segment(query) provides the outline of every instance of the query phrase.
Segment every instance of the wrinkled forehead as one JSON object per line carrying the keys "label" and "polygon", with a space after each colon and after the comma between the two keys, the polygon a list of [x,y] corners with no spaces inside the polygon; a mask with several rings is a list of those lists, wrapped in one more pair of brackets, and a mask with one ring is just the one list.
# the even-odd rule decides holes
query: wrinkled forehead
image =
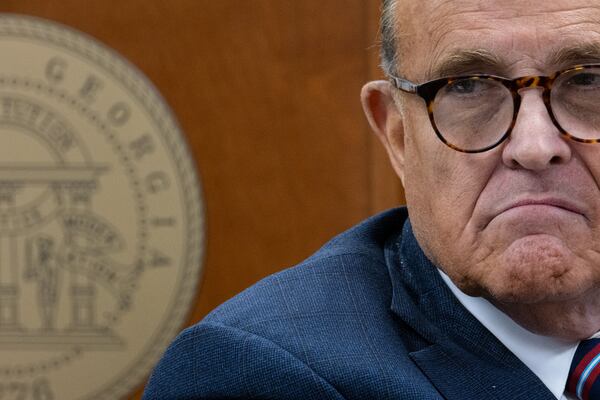
{"label": "wrinkled forehead", "polygon": [[399,72],[412,80],[423,81],[439,77],[478,72],[492,73],[508,76],[549,73],[561,68],[579,63],[600,62],[600,0],[425,0],[417,2],[404,0],[398,0],[396,14],[399,61]]}

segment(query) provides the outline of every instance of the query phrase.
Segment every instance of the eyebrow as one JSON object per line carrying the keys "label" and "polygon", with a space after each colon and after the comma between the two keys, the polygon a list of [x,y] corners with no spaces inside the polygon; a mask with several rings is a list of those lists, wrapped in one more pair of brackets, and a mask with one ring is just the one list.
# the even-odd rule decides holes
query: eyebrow
{"label": "eyebrow", "polygon": [[586,42],[588,43],[583,43],[572,46],[562,48],[552,52],[548,58],[549,65],[560,67],[572,66],[576,64],[588,62],[600,62],[600,43],[594,42]]}
{"label": "eyebrow", "polygon": [[501,60],[498,56],[484,49],[463,49],[449,55],[445,58],[436,66],[432,68],[430,72],[432,77],[449,77],[469,73],[473,73],[494,70],[502,70],[506,69],[506,63]]}
{"label": "eyebrow", "polygon": [[[432,77],[448,77],[471,73],[479,73],[490,72],[501,73],[508,70],[508,64],[495,54],[485,49],[462,49],[449,55],[441,61],[438,65],[431,68],[430,73]],[[551,52],[547,59],[547,64],[555,68],[569,67],[576,64],[600,62],[600,43],[596,42],[586,42],[564,47]]]}

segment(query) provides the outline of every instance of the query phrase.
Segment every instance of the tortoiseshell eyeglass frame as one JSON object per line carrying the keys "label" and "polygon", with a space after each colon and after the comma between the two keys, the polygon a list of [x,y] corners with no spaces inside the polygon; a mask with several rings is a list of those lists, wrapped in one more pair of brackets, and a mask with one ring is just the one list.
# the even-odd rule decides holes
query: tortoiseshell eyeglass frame
{"label": "tortoiseshell eyeglass frame", "polygon": [[[438,138],[449,147],[457,151],[467,153],[481,153],[496,147],[508,138],[515,125],[521,102],[521,96],[517,93],[522,88],[543,88],[542,97],[551,119],[562,135],[567,138],[582,143],[600,143],[600,139],[583,139],[574,136],[562,128],[558,122],[552,110],[551,103],[551,89],[557,78],[564,74],[587,69],[600,68],[600,63],[594,64],[577,65],[554,73],[548,76],[525,76],[513,79],[509,79],[493,75],[479,74],[440,78],[420,84],[416,84],[408,80],[389,74],[389,79],[394,87],[401,91],[418,95],[424,99],[432,126]],[[480,149],[463,149],[447,141],[440,132],[436,125],[433,114],[434,110],[435,97],[440,89],[447,85],[463,79],[487,79],[499,82],[509,90],[513,99],[513,118],[507,130],[497,142]]]}

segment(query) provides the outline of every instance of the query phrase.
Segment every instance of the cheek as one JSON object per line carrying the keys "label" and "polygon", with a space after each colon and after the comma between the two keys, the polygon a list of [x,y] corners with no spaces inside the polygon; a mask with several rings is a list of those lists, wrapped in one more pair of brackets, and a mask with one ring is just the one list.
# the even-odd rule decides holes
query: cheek
{"label": "cheek", "polygon": [[406,190],[407,205],[413,210],[414,217],[428,226],[440,229],[453,240],[457,238],[471,220],[476,203],[487,184],[497,163],[497,157],[491,154],[487,154],[488,160],[476,155],[460,153],[449,148],[439,141],[426,147],[419,143],[407,143]]}
{"label": "cheek", "polygon": [[451,149],[440,142],[432,144],[426,148],[418,143],[407,147],[407,152],[413,160],[418,160],[407,165],[406,180],[406,196],[410,217],[415,235],[427,256],[438,266],[454,277],[462,275],[463,261],[465,255],[474,253],[477,239],[468,228],[472,223],[475,207],[479,198],[499,162],[497,153],[489,153],[482,155],[464,154]]}
{"label": "cheek", "polygon": [[420,118],[405,118],[405,130],[407,134],[404,141],[405,151],[405,172],[404,176],[405,192],[410,217],[416,237],[429,258],[441,266],[448,264],[450,259],[455,259],[456,253],[472,252],[473,237],[465,236],[466,227],[472,219],[473,211],[479,197],[500,161],[500,154],[497,150],[479,154],[467,154],[456,151],[448,147],[438,139],[432,128],[427,115],[420,115]]}
{"label": "cheek", "polygon": [[585,164],[591,175],[597,188],[600,188],[600,159],[599,155],[600,149],[600,143],[594,144],[579,144],[577,143],[573,145],[577,150],[577,154],[581,157],[583,164]]}
{"label": "cheek", "polygon": [[461,206],[468,202],[458,200],[466,196],[457,184],[456,180],[456,167],[450,165],[445,159],[445,150],[432,152],[420,152],[421,148],[408,146],[407,151],[408,156],[405,177],[406,188],[405,192],[407,204],[411,221],[415,235],[428,257],[437,264],[443,263],[444,255],[448,253],[448,244],[454,242],[462,224],[464,212]]}
{"label": "cheek", "polygon": [[424,136],[434,133],[426,129],[417,130],[409,126],[409,132],[417,132],[418,135],[408,135],[405,141],[406,158],[405,163],[405,195],[412,223],[416,231],[423,230],[432,230],[434,221],[440,221],[437,217],[438,212],[444,213],[444,199],[447,195],[443,189],[447,187],[443,182],[447,182],[449,168],[442,167],[443,163],[436,162],[440,151],[437,144],[428,140]]}
{"label": "cheek", "polygon": [[[406,170],[406,192],[413,192],[415,196],[426,197],[433,201],[439,200],[440,197],[446,195],[442,189],[448,189],[447,183],[451,181],[456,171],[456,167],[451,158],[453,151],[443,144],[436,136],[427,117],[423,117],[405,122],[407,134],[404,141]],[[433,193],[425,188],[436,189]]]}

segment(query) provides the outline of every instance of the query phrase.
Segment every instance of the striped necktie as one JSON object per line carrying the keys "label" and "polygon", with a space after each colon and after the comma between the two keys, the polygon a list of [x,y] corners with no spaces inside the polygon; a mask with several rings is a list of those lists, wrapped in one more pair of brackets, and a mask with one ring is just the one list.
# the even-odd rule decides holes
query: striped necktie
{"label": "striped necktie", "polygon": [[577,349],[570,368],[569,375],[566,386],[567,392],[577,396],[578,399],[585,400],[600,400],[600,379],[598,379],[600,372],[600,339],[590,339],[581,341]]}

